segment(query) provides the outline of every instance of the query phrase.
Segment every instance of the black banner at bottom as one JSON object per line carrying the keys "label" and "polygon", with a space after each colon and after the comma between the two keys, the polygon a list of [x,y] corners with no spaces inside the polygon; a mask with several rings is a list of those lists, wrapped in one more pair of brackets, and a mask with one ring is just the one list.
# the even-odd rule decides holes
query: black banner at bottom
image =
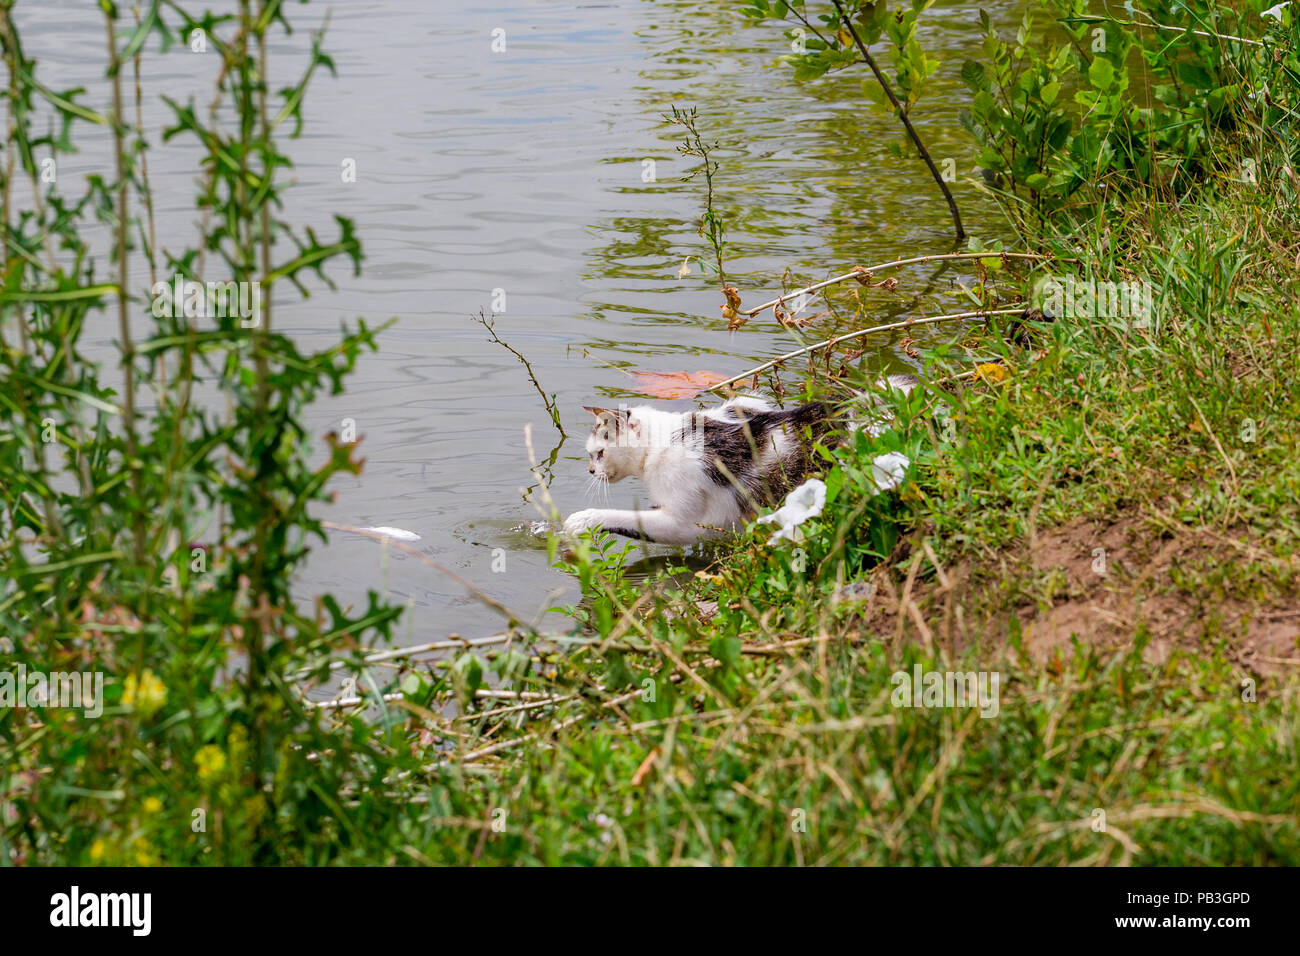
{"label": "black banner at bottom", "polygon": [[474,925],[474,913],[504,909],[514,925],[533,914],[552,923],[576,903],[582,933],[610,926],[602,945],[616,945],[635,926],[638,939],[676,921],[671,912],[681,910],[697,928],[703,916],[729,942],[753,933],[769,944],[774,925],[788,920],[791,932],[843,929],[847,919],[854,935],[929,928],[951,939],[1007,939],[1009,934],[1046,930],[1069,942],[1130,937],[1183,945],[1195,937],[1229,945],[1284,931],[1294,916],[1296,876],[1285,869],[906,869],[803,873],[742,870],[726,874],[562,872],[543,878],[523,871],[327,869],[0,869],[5,947],[36,937],[66,937],[69,942],[112,941],[311,943],[324,927],[331,947],[353,942],[372,945],[390,929],[462,926],[467,915],[476,934],[500,924]]}

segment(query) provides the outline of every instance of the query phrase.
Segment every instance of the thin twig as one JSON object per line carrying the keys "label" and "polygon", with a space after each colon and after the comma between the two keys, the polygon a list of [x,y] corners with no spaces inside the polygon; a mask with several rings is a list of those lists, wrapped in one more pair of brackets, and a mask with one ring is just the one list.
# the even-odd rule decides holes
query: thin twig
{"label": "thin twig", "polygon": [[[541,732],[536,732],[521,737],[503,741],[477,749],[465,755],[460,759],[460,763],[468,763],[478,759],[536,741],[541,736]],[[601,703],[601,709],[613,708],[642,694],[642,690],[638,688]],[[590,715],[583,713],[567,719],[549,729],[551,735],[557,734],[562,730],[585,719],[589,719]],[[450,765],[456,761],[444,760],[435,765],[435,768]]]}
{"label": "thin twig", "polygon": [[[452,637],[442,640],[377,652],[367,655],[362,659],[362,663],[367,664],[389,661],[431,652],[446,650],[465,650],[479,647],[503,644],[519,639],[520,635],[515,630],[478,638],[462,638]],[[551,635],[534,633],[532,639],[558,641],[568,638],[570,635]],[[329,661],[328,667],[331,671],[349,666],[352,662],[346,659]],[[319,667],[304,667],[291,676],[300,678],[316,671]]]}
{"label": "thin twig", "polygon": [[[1146,21],[1121,20],[1116,18],[1097,16],[1087,16],[1083,17],[1073,17],[1059,18],[1058,22],[1065,23],[1087,23],[1110,22],[1118,25],[1143,27],[1170,32],[1186,33],[1188,28],[1169,25],[1164,25]],[[1226,40],[1263,47],[1263,42],[1241,37],[1193,29],[1189,32],[1202,37]]]}
{"label": "thin twig", "polygon": [[881,271],[908,265],[939,261],[950,261],[995,258],[1010,258],[1040,261],[1055,258],[1051,256],[1027,253],[990,252],[956,253],[921,256],[880,263],[869,267],[855,266],[851,271],[835,277],[783,295],[745,312],[750,318],[765,310],[785,303],[794,297],[815,292],[824,288]]}
{"label": "thin twig", "polygon": [[483,325],[496,343],[504,347],[518,358],[524,365],[530,380],[541,397],[554,425],[563,437],[568,438],[562,426],[558,405],[553,401],[554,396],[548,397],[540,385],[531,365],[524,355],[501,339],[495,331],[494,318],[490,318],[480,309],[479,315],[471,318]]}
{"label": "thin twig", "polygon": [[865,336],[873,333],[920,325],[932,324],[942,321],[969,318],[982,318],[994,315],[1011,314],[1022,314],[1023,308],[986,310],[914,318],[849,333],[813,344],[777,357],[769,362],[711,386],[707,390],[716,392],[736,382],[752,377],[795,357],[849,340]]}

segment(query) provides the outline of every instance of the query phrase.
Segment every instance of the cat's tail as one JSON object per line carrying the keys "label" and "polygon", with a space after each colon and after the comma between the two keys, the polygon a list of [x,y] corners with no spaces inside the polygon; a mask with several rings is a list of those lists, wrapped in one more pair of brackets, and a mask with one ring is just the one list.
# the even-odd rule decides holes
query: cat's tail
{"label": "cat's tail", "polygon": [[864,421],[847,414],[844,406],[825,402],[815,402],[789,410],[790,424],[797,426],[816,426],[837,421],[847,425],[850,430],[861,427],[873,428],[883,416],[888,420],[893,418],[884,406],[879,393],[898,392],[905,396],[909,394],[921,383],[917,376],[909,374],[892,374],[876,380],[873,392],[859,392],[860,396],[867,397],[869,407]]}
{"label": "cat's tail", "polygon": [[787,422],[798,429],[805,426],[816,427],[824,425],[828,423],[838,416],[838,410],[833,404],[826,402],[814,402],[789,410]]}
{"label": "cat's tail", "polygon": [[905,396],[910,394],[920,383],[920,379],[915,375],[907,374],[893,374],[877,379],[873,392],[858,392],[866,399],[865,406],[860,418],[856,418],[849,423],[849,431],[862,429],[875,438],[891,428],[895,417],[882,400],[880,393],[889,393],[898,392]]}
{"label": "cat's tail", "polygon": [[[808,426],[816,437],[835,427],[844,428],[851,432],[862,428],[875,437],[892,425],[893,416],[877,393],[862,392],[869,399],[865,409],[851,409],[842,404],[820,401],[810,403],[782,412],[773,413],[773,419],[800,431]],[[880,378],[874,386],[880,392],[900,392],[906,396],[920,383],[920,379],[911,374],[895,374]]]}

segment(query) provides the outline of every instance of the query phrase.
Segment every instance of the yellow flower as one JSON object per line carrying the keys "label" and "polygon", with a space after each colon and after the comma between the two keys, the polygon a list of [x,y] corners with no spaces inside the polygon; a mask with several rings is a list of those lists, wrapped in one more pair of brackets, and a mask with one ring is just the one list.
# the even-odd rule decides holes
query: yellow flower
{"label": "yellow flower", "polygon": [[92,861],[97,862],[102,859],[106,851],[106,843],[101,839],[96,839],[92,844],[89,854]]}
{"label": "yellow flower", "polygon": [[136,675],[131,674],[126,677],[122,702],[124,706],[135,709],[143,716],[147,717],[158,711],[165,704],[167,697],[167,689],[161,680],[150,670],[146,669],[137,680]]}
{"label": "yellow flower", "polygon": [[226,765],[226,756],[219,747],[210,744],[203,747],[196,753],[195,759],[198,770],[199,781],[206,783],[220,776]]}
{"label": "yellow flower", "polygon": [[135,860],[138,865],[147,867],[157,865],[158,859],[147,839],[143,838],[139,838],[134,842]]}
{"label": "yellow flower", "polygon": [[144,812],[151,815],[155,815],[162,811],[163,805],[161,800],[152,796],[145,799],[143,806]]}
{"label": "yellow flower", "polygon": [[1009,378],[1010,374],[1004,366],[996,363],[985,363],[977,365],[977,371],[982,379],[993,384],[1001,383]]}

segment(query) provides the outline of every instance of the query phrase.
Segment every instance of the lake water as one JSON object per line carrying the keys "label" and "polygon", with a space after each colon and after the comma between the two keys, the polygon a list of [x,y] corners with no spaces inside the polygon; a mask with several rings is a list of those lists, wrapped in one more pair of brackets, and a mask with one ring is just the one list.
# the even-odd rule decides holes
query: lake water
{"label": "lake water", "polygon": [[[630,0],[580,3],[534,0],[468,5],[447,0],[349,1],[288,6],[297,32],[271,47],[278,89],[298,71],[311,32],[331,12],[326,44],[339,76],[320,75],[308,93],[286,212],[332,236],[334,212],[355,219],[367,258],[361,279],[336,266],[336,293],[320,287],[305,302],[288,286],[276,291],[276,326],[322,348],[343,320],[397,318],[377,354],[364,357],[346,395],[314,406],[306,424],[318,436],[353,419],[367,463],[363,475],[337,480],[338,500],[323,516],[339,523],[398,526],[422,536],[414,546],[526,617],[579,598],[573,579],[548,567],[544,542],[526,529],[540,515],[520,495],[532,479],[522,436],[528,422],[540,459],[554,458],[551,492],[564,513],[586,506],[585,405],[639,399],[630,370],[740,372],[801,343],[767,314],[732,334],[720,316],[717,282],[693,262],[690,276],[677,275],[686,256],[710,256],[697,231],[704,181],[682,181],[698,161],[677,155],[681,132],[662,121],[671,106],[698,107],[701,134],[718,143],[715,201],[728,230],[727,273],[751,306],[780,290],[783,273],[812,282],[855,265],[954,249],[948,212],[921,162],[894,158],[886,148],[902,131],[860,94],[865,67],[802,86],[774,59],[790,49],[776,24],[749,25],[732,5]],[[372,587],[414,606],[400,630],[403,642],[493,633],[501,622],[448,579],[408,555],[339,533],[313,555],[299,589],[303,598],[326,591],[356,602]],[[987,238],[1004,232],[1000,219],[971,183],[975,149],[956,117],[968,98],[957,71],[980,47],[976,7],[946,1],[926,14],[922,42],[945,62],[913,118],[936,159],[955,160],[958,181],[952,186],[971,234]],[[57,88],[85,85],[92,106],[107,107],[102,16],[92,4],[64,1],[18,4],[17,22],[44,81]],[[208,103],[216,56],[182,49],[146,58],[146,126],[156,133],[171,118],[157,94]],[[178,141],[149,153],[161,241],[194,230],[195,153]],[[899,273],[906,295],[871,299],[871,324],[914,313],[963,310],[950,275],[930,267]],[[522,365],[469,317],[497,307],[497,334],[527,356],[544,390],[555,395],[569,439],[562,443]],[[894,371],[910,361],[881,337],[862,361]],[[825,316],[804,333],[808,341],[851,329]],[[94,143],[83,157],[59,170],[61,178],[95,170]],[[632,480],[612,487],[612,506],[632,506],[638,490]],[[1018,4],[992,3],[994,19],[1010,28],[1019,18]],[[108,318],[92,338],[109,349],[116,326]],[[341,182],[345,161],[355,160],[356,182]],[[951,327],[916,337],[954,335]]]}

